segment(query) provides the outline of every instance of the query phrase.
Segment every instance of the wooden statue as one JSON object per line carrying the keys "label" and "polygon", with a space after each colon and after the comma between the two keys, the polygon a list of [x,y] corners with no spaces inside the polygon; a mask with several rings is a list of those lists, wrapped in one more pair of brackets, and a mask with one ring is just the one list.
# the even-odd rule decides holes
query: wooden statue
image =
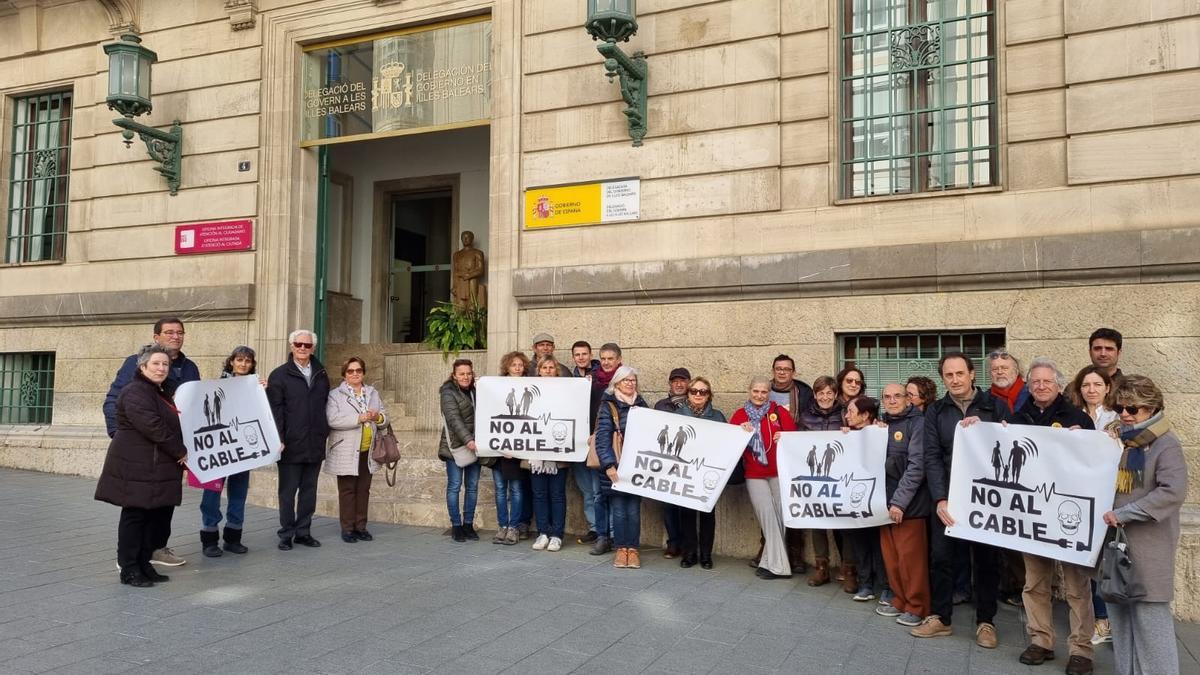
{"label": "wooden statue", "polygon": [[474,234],[470,231],[463,231],[461,235],[462,248],[452,256],[452,301],[456,308],[467,309],[475,307],[485,308],[487,299],[486,292],[486,285],[480,282],[486,270],[485,255],[474,247]]}

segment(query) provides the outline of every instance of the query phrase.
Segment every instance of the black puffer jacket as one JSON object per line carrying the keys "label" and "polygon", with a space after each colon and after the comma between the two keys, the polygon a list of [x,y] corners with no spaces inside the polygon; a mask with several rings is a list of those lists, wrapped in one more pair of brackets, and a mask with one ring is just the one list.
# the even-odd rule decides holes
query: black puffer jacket
{"label": "black puffer jacket", "polygon": [[[452,380],[448,380],[439,388],[440,408],[453,447],[460,447],[475,440],[475,388],[473,384],[469,390],[464,390]],[[440,436],[438,457],[445,461],[453,461],[453,457],[449,451],[446,434],[444,431]]]}
{"label": "black puffer jacket", "polygon": [[186,456],[178,413],[164,391],[138,371],[118,395],[115,406],[116,432],[110,443],[94,498],[118,506],[148,509],[181,505],[181,480],[184,470],[177,461]]}
{"label": "black puffer jacket", "polygon": [[924,432],[924,418],[917,406],[909,405],[903,412],[894,417],[885,412],[881,418],[888,426],[887,452],[885,461],[886,493],[889,506],[895,506],[903,510],[905,519],[929,517],[931,511],[929,494],[925,483]]}
{"label": "black puffer jacket", "polygon": [[1075,426],[1088,430],[1094,430],[1094,423],[1090,416],[1082,410],[1071,405],[1063,395],[1059,394],[1055,400],[1044,410],[1040,409],[1031,396],[1018,410],[1013,417],[1012,423],[1036,426],[1069,428]]}
{"label": "black puffer jacket", "polygon": [[925,445],[926,479],[933,504],[948,498],[955,428],[965,417],[979,417],[981,421],[988,422],[1010,421],[1012,416],[1006,402],[976,387],[976,393],[964,414],[949,393],[929,406],[925,412]]}
{"label": "black puffer jacket", "polygon": [[818,405],[816,399],[812,398],[804,409],[797,423],[800,431],[826,431],[839,430],[843,425],[843,417],[844,409],[840,401],[835,401],[834,405],[828,410],[821,409]]}
{"label": "black puffer jacket", "polygon": [[285,446],[278,463],[319,463],[324,460],[329,429],[326,412],[330,383],[324,366],[314,357],[310,361],[312,372],[311,384],[308,383],[290,355],[288,361],[271,372],[268,378],[267,394],[280,437]]}

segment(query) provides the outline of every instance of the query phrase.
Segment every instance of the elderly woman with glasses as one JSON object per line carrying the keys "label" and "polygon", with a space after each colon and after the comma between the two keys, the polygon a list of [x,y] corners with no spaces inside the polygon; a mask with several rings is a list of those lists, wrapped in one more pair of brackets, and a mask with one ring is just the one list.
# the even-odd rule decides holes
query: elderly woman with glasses
{"label": "elderly woman with glasses", "polygon": [[623,438],[627,425],[629,411],[635,407],[649,407],[638,391],[638,372],[628,365],[622,365],[615,372],[609,386],[601,399],[595,437],[595,448],[601,467],[600,489],[607,498],[610,509],[613,533],[613,543],[616,549],[613,562],[615,568],[640,568],[640,510],[641,500],[639,496],[613,490],[613,484],[619,482],[618,467],[620,459],[615,440],[619,437]]}
{"label": "elderly woman with glasses", "polygon": [[[715,508],[711,511],[705,512],[679,507],[682,536],[682,554],[680,560],[680,567],[689,568],[699,563],[703,569],[708,570],[713,568],[712,554],[715,531]],[[723,413],[712,406],[713,389],[711,383],[705,377],[694,377],[687,385],[685,400],[677,405],[674,412],[681,415],[723,423],[727,421]]]}
{"label": "elderly woman with glasses", "polygon": [[366,372],[366,362],[358,357],[349,357],[342,366],[342,383],[329,394],[326,411],[331,431],[324,471],[335,476],[338,489],[341,538],[346,543],[374,540],[366,527],[372,477],[382,466],[371,457],[373,447],[379,442],[380,431],[388,424],[381,398],[376,389],[364,383]]}
{"label": "elderly woman with glasses", "polygon": [[1120,429],[1110,432],[1118,437],[1123,447],[1119,465],[1113,509],[1102,516],[1107,525],[1123,529],[1133,563],[1131,580],[1145,591],[1143,598],[1128,604],[1109,603],[1108,610],[1112,631],[1116,672],[1122,675],[1139,674],[1168,675],[1179,673],[1179,661],[1170,604],[1174,595],[1175,563],[1180,534],[1180,511],[1188,492],[1188,470],[1180,441],[1165,413],[1164,395],[1149,377],[1127,374],[1119,383],[1114,398],[1120,421]]}

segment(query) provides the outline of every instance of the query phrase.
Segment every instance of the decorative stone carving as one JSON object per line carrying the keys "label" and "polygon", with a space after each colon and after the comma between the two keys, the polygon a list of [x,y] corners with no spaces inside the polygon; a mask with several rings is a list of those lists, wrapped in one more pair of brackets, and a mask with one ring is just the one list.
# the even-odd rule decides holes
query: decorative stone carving
{"label": "decorative stone carving", "polygon": [[470,231],[463,231],[461,237],[463,248],[455,253],[452,260],[452,299],[455,306],[462,309],[468,309],[477,306],[481,308],[486,307],[486,285],[479,282],[486,270],[485,255],[474,247],[474,234]]}
{"label": "decorative stone carving", "polygon": [[97,0],[107,14],[109,21],[109,31],[113,36],[131,32],[138,33],[136,0]]}
{"label": "decorative stone carving", "polygon": [[224,7],[230,22],[231,29],[235,31],[251,29],[256,25],[257,15],[257,0],[225,0]]}

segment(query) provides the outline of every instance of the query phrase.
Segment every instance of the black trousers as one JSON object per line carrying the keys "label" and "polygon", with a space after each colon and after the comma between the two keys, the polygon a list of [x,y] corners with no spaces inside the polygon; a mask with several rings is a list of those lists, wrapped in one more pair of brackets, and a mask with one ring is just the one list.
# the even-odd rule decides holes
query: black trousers
{"label": "black trousers", "polygon": [[844,535],[845,539],[853,542],[852,548],[855,556],[859,586],[869,588],[873,592],[889,589],[887,577],[883,559],[879,531],[879,527],[848,529]]}
{"label": "black trousers", "polygon": [[152,553],[157,549],[164,547],[170,533],[170,525],[175,506],[166,506],[152,509],[132,507],[122,507],[118,528],[117,561],[122,570],[130,566],[137,567],[149,564]]}
{"label": "black trousers", "polygon": [[681,532],[683,554],[688,555],[700,555],[711,558],[714,543],[715,527],[715,512],[706,513],[678,506]]}
{"label": "black trousers", "polygon": [[312,463],[278,463],[278,492],[280,527],[277,533],[281,540],[290,540],[295,537],[309,536],[312,519],[316,507],[318,478],[320,474],[321,462]]}
{"label": "black trousers", "polygon": [[[930,546],[931,613],[940,616],[943,624],[951,625],[953,609],[953,595],[955,588],[955,545],[962,540],[947,536],[940,520],[936,515],[930,518]],[[999,550],[992,546],[971,542],[969,546],[973,562],[974,578],[972,588],[976,611],[976,623],[993,623],[997,608],[997,598],[999,586]]]}

